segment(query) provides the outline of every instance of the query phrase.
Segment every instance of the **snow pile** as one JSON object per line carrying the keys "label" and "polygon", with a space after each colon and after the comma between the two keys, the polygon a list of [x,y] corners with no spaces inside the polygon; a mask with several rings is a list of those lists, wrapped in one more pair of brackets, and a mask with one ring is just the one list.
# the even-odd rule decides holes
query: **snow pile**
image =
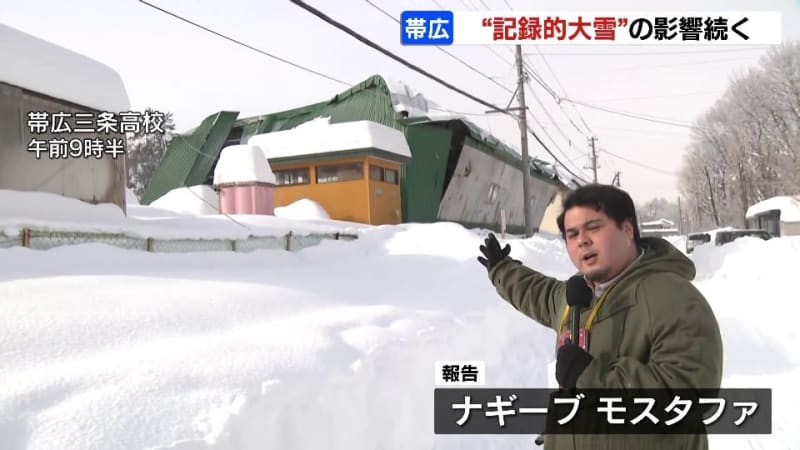
{"label": "snow pile", "polygon": [[225,184],[264,183],[276,184],[277,181],[263,152],[259,147],[252,145],[235,145],[226,147],[222,150],[214,173],[214,185],[219,186]]}
{"label": "snow pile", "polygon": [[4,62],[0,67],[0,81],[36,92],[101,111],[120,112],[130,110],[130,103],[126,90],[120,77],[112,68],[85,56],[0,23],[0,61]]}
{"label": "snow pile", "polygon": [[[485,360],[487,387],[553,387],[554,332],[533,322],[500,299],[475,258],[484,235],[450,223],[370,227],[355,241],[327,241],[299,252],[259,251],[251,253],[165,254],[128,251],[100,245],[65,247],[43,252],[20,248],[0,249],[0,427],[4,450],[73,449],[89,450],[114,448],[183,450],[263,448],[268,449],[530,449],[533,436],[437,436],[433,434],[434,362],[444,360]],[[725,347],[724,387],[772,387],[772,436],[711,436],[711,449],[800,448],[797,382],[800,360],[794,346],[799,332],[793,322],[800,312],[784,279],[795,274],[800,248],[800,237],[759,241],[742,239],[724,246],[699,249],[692,255],[698,266],[697,286],[706,294],[720,321]],[[560,239],[539,237],[510,240],[512,257],[548,274],[565,280],[574,271]]]}
{"label": "snow pile", "polygon": [[411,152],[403,132],[381,124],[367,120],[329,124],[326,120],[315,120],[293,129],[255,135],[248,139],[247,143],[261,148],[267,159],[324,154],[334,152],[373,148],[386,151],[407,158],[411,158]]}
{"label": "snow pile", "polygon": [[667,235],[662,237],[669,242],[674,246],[681,251],[685,253],[686,251],[686,243],[687,235]]}
{"label": "snow pile", "polygon": [[140,205],[139,201],[136,195],[132,189],[131,188],[127,188],[125,189],[126,199],[126,208],[129,206],[136,206]]}
{"label": "snow pile", "polygon": [[43,192],[0,190],[0,225],[29,225],[65,222],[78,218],[88,221],[106,221],[115,222],[124,220],[124,213],[119,207],[113,204],[100,204],[96,205],[76,199]]}
{"label": "snow pile", "polygon": [[251,236],[283,236],[290,232],[296,235],[304,235],[314,233],[339,233],[356,234],[372,225],[324,219],[320,214],[305,214],[314,220],[305,220],[265,215],[244,215],[226,216],[213,213],[208,202],[216,205],[216,195],[210,187],[204,186],[191,189],[181,188],[157,200],[154,204],[161,206],[130,205],[126,207],[127,218],[120,208],[112,204],[92,204],[50,193],[0,190],[0,230],[9,236],[19,234],[22,228],[28,227],[42,230],[105,233],[122,233],[134,237],[164,239],[246,239]]}
{"label": "snow pile", "polygon": [[298,220],[329,220],[330,217],[326,210],[318,203],[312,200],[304,198],[284,207],[274,207],[274,215],[278,217],[287,218]]}
{"label": "snow pile", "polygon": [[173,212],[198,216],[207,215],[219,214],[219,201],[217,192],[211,187],[206,185],[196,185],[196,186],[176,188],[168,192],[151,203],[151,206]]}
{"label": "snow pile", "polygon": [[772,210],[780,210],[780,220],[783,222],[800,222],[800,196],[777,196],[765,200],[751,206],[746,213],[746,218],[750,219],[759,214]]}

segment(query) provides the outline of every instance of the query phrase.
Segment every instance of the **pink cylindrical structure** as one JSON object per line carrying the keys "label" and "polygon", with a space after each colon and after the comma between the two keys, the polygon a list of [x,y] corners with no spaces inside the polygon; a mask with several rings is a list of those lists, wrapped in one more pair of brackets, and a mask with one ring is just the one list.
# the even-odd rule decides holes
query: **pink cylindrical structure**
{"label": "pink cylindrical structure", "polygon": [[274,185],[266,183],[245,183],[247,184],[223,185],[219,186],[219,205],[220,213],[225,214],[251,214],[274,215]]}

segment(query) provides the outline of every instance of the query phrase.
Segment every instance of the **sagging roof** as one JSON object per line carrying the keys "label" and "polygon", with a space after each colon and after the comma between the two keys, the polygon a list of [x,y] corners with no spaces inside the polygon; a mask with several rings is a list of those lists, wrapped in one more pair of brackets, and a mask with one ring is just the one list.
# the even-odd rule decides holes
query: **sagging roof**
{"label": "sagging roof", "polygon": [[[213,168],[212,163],[217,159],[222,148],[220,138],[223,134],[228,136],[232,129],[238,137],[238,142],[246,143],[250,137],[261,134],[288,130],[318,118],[327,118],[330,124],[361,121],[370,121],[402,131],[415,124],[425,123],[449,126],[454,122],[462,124],[469,136],[502,158],[521,167],[521,155],[516,150],[466,118],[440,107],[403,83],[385,78],[379,75],[374,75],[325,101],[283,111],[230,120],[234,112],[220,112],[208,117],[201,125],[172,139],[164,159],[167,167],[159,169],[141,199],[145,204],[170,190],[206,179]],[[575,188],[574,180],[563,179],[550,163],[530,157],[531,172],[540,177],[545,178],[562,188]]]}

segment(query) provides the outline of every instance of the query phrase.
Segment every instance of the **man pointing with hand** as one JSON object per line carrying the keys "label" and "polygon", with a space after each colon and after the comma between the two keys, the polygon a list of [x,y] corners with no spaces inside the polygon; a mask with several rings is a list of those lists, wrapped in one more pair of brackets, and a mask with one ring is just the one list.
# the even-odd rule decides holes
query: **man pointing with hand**
{"label": "man pointing with hand", "polygon": [[[486,267],[490,279],[500,296],[520,312],[557,332],[556,378],[560,386],[567,388],[592,389],[637,388],[718,389],[721,383],[722,369],[722,341],[717,321],[707,301],[691,282],[696,274],[694,263],[665,239],[640,237],[634,204],[629,195],[616,187],[596,184],[582,187],[570,193],[564,202],[558,225],[571,260],[591,291],[592,301],[580,314],[581,342],[571,339],[568,324],[570,313],[566,299],[566,283],[538,272],[509,257],[510,246],[501,247],[492,234],[480,248],[482,255],[477,260]],[[707,436],[703,435],[631,435],[548,435],[543,437],[545,450],[577,449],[682,448],[697,450],[708,448]]]}

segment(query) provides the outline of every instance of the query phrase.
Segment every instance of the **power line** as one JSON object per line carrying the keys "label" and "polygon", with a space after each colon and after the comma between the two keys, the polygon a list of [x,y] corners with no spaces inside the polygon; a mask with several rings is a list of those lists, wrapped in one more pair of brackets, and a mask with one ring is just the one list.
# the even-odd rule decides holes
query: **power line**
{"label": "power line", "polygon": [[636,119],[680,127],[692,129],[702,128],[697,126],[686,123],[680,123],[677,121],[673,121],[669,119],[650,117],[633,113],[606,108],[566,98],[562,98],[562,100],[570,102],[589,108],[595,109],[606,112]]}
{"label": "power line", "polygon": [[[355,31],[301,0],[289,0],[294,4],[304,9],[329,24],[337,28],[353,37],[357,40],[411,69],[474,101],[491,109],[508,115],[514,117],[511,113],[489,102],[475,96],[434,75],[418,66],[400,57],[392,52],[377,44]],[[571,174],[577,179],[582,179],[572,171],[567,166],[558,159],[533,131],[528,127],[529,130],[533,136],[548,153]]]}
{"label": "power line", "polygon": [[674,176],[678,175],[675,172],[665,171],[661,169],[655,168],[641,163],[621,156],[611,152],[607,150],[601,149],[600,151],[605,153],[609,155],[637,166],[656,172],[668,175]]}
{"label": "power line", "polygon": [[[484,45],[483,47],[490,51],[491,52],[500,59],[507,64],[511,66],[513,66],[513,62],[510,62],[506,59],[492,47],[490,46]],[[432,0],[433,3],[442,10],[447,10],[450,9],[446,7],[436,0]]]}
{"label": "power line", "polygon": [[317,71],[272,54],[215,31],[197,23],[152,4],[144,0],[139,0],[139,2],[173,17],[218,36],[261,54],[297,68],[324,78],[347,86],[352,86],[350,84]]}
{"label": "power line", "polygon": [[[459,0],[459,1],[465,8],[466,9],[470,11],[479,11],[479,7],[478,9],[470,0],[470,3],[471,7],[466,4],[465,0]],[[516,55],[515,51],[508,47],[503,48],[511,53],[515,60],[516,60]],[[484,6],[485,6],[487,10],[489,10],[488,5],[487,7],[484,2]]]}
{"label": "power line", "polygon": [[335,20],[308,4],[300,0],[289,0],[294,4],[308,11],[327,23],[345,32],[364,44],[391,58],[409,68],[428,77],[450,89],[465,96],[478,103],[492,109],[501,109],[501,108],[471,94],[434,75],[418,66],[398,56],[392,52],[373,42],[350,28]]}
{"label": "power line", "polygon": [[[568,162],[572,163],[575,168],[578,172],[582,171],[578,167],[571,162],[570,157],[557,145],[555,141],[538,119],[535,115],[531,114],[533,120],[539,125],[543,132],[550,140],[553,144],[556,149],[563,155]],[[543,103],[541,101],[535,93],[536,92],[532,92],[534,97],[542,108],[547,114],[551,121],[555,124],[552,118],[544,107]],[[568,143],[571,145],[571,139],[567,138]],[[560,132],[562,130],[556,126],[556,127]],[[526,83],[530,83],[526,81]]]}
{"label": "power line", "polygon": [[[210,206],[212,210],[216,210],[228,219],[245,229],[252,232],[253,230],[249,227],[241,223],[226,213],[219,211],[219,205],[214,205],[209,202],[187,187],[187,191],[200,200]],[[185,139],[183,135],[175,133],[175,135],[187,144],[188,148],[202,156],[212,160],[210,156],[195,148],[190,142]],[[171,172],[162,166],[162,170],[167,174],[172,182],[180,182],[180,180]]]}
{"label": "power line", "polygon": [[[572,126],[578,131],[578,133],[585,137],[588,137],[574,122],[570,116],[566,112],[561,104],[560,99],[561,97],[551,89],[547,92],[553,97],[562,113],[567,119]],[[526,67],[536,76],[532,77],[541,85],[546,86],[546,83],[542,80],[540,75],[526,62]],[[583,118],[581,117],[587,129],[592,133],[590,129]],[[551,121],[557,126],[555,121],[551,116]],[[560,133],[565,136],[565,133],[559,129]],[[546,109],[545,111],[549,117],[549,113]],[[533,90],[532,86],[529,87]]]}
{"label": "power line", "polygon": [[[542,85],[555,100],[559,108],[567,119],[581,135],[585,136],[582,130],[573,122],[572,118],[568,115],[559,101],[560,96],[551,88],[544,81],[538,73],[531,66],[523,55],[523,59],[526,68],[530,71],[540,85]],[[551,74],[552,74],[565,96],[569,96],[563,86],[544,56],[542,54],[542,58]],[[558,127],[548,111],[536,95],[531,86],[531,91],[550,119],[558,129],[561,134],[566,138],[569,143],[571,139],[566,137],[565,133]],[[583,117],[574,105],[570,105],[577,114],[590,134],[593,134],[590,128]],[[508,0],[503,0],[507,7],[512,10],[514,9],[510,4]],[[491,9],[486,4],[482,2],[487,11]],[[538,46],[536,46],[537,50],[541,54]]]}
{"label": "power line", "polygon": [[[436,45],[436,49],[446,54],[452,58],[488,80],[506,91],[513,94],[513,91],[502,84],[490,76],[479,70],[473,66],[454,55],[448,51]],[[402,25],[401,21],[370,0],[363,0],[375,9],[379,11],[397,23]]]}
{"label": "power line", "polygon": [[[539,46],[536,46],[537,51],[548,69],[553,76],[564,95],[568,97],[569,95],[552,68],[544,54],[540,51]],[[593,133],[587,122],[574,105],[572,105],[573,109],[577,114],[580,119],[587,130],[589,134],[594,134]],[[558,99],[556,99],[559,107],[568,119],[576,129],[579,133],[584,134],[580,129],[567,115]]]}
{"label": "power line", "polygon": [[[532,94],[553,125],[566,140],[571,148],[572,139],[568,137],[558,125],[546,107],[537,95],[528,78],[525,81],[528,86]],[[522,62],[533,78],[548,91],[550,95],[557,99],[558,95],[548,86],[537,72],[531,66],[523,54]],[[544,126],[538,120],[535,115],[532,115],[537,124],[541,127],[546,136],[552,141],[554,145],[568,161],[578,172],[583,173],[579,167],[574,164],[574,159],[570,159],[568,155],[558,147],[554,140],[549,134]],[[577,129],[580,134],[584,134],[574,123],[571,117],[568,116],[559,102],[557,104],[568,121]],[[508,0],[504,0],[505,5],[511,10],[515,9],[511,5]],[[551,67],[550,69],[551,72],[556,79],[557,83],[560,83]],[[481,2],[487,11],[491,9],[482,1]],[[586,181],[579,177],[584,182]]]}
{"label": "power line", "polygon": [[585,101],[594,102],[614,102],[619,101],[642,100],[664,98],[670,98],[685,97],[705,95],[720,95],[724,93],[724,91],[695,91],[697,92],[678,93],[661,95],[641,96],[608,98],[592,99],[588,99]]}
{"label": "power line", "polygon": [[[561,101],[565,99],[553,90],[529,64],[526,61],[526,66],[532,73],[532,77],[540,86],[546,90],[559,106],[567,119],[576,129],[580,133],[585,136],[583,132],[566,113],[561,106]],[[574,110],[577,112],[584,125],[592,135],[591,129],[575,107],[572,105]]]}
{"label": "power line", "polygon": [[[563,131],[557,124],[552,116],[549,112],[545,107],[543,103],[536,94],[533,90],[528,80],[526,80],[526,83],[530,89],[533,96],[542,109],[555,127],[567,141],[570,148],[572,148],[572,139],[566,135]],[[568,160],[571,158],[560,148],[559,148],[555,141],[549,134],[545,128],[538,120],[535,115],[532,115],[534,119],[539,125],[543,130],[546,136],[550,138],[554,145],[556,149],[560,151],[563,156]],[[573,166],[580,172],[581,170],[577,166]]]}
{"label": "power line", "polygon": [[[140,2],[171,16],[185,22],[209,32],[215,35],[236,43],[259,53],[273,58],[285,63],[299,68],[327,79],[332,80],[349,87],[355,84],[338,80],[320,72],[304,67],[298,64],[276,56],[224,35],[169,11],[151,4],[144,0],[140,0]],[[430,106],[429,109],[450,113],[455,115],[487,117],[485,113],[472,113],[456,111],[439,107]],[[394,21],[396,19],[383,10],[379,8],[385,14],[389,15]],[[511,91],[504,86],[499,85],[510,93]],[[196,149],[191,149],[197,153],[199,153]],[[369,3],[372,4],[369,0],[365,0]]]}

